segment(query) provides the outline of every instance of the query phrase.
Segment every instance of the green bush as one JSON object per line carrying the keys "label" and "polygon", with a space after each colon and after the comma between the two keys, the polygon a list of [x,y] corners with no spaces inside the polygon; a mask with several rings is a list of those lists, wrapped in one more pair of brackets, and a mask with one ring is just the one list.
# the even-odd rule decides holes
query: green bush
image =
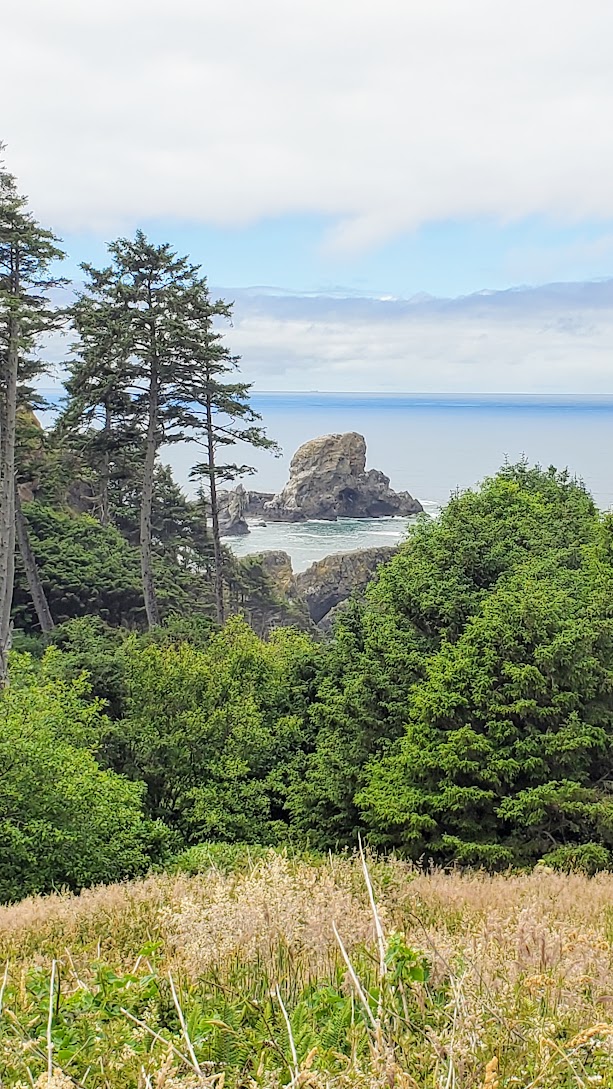
{"label": "green bush", "polygon": [[146,802],[149,814],[177,829],[187,843],[215,840],[273,844],[287,837],[288,819],[285,804],[288,780],[300,774],[305,740],[305,717],[318,649],[306,634],[281,628],[265,643],[240,618],[233,618],[202,647],[185,643],[161,645],[132,637],[121,648],[121,663],[126,689],[126,714],[109,732],[105,745],[105,756],[111,767],[147,784]]}
{"label": "green bush", "polygon": [[67,683],[46,676],[45,666],[36,674],[27,656],[14,658],[10,686],[0,697],[0,902],[64,887],[76,890],[95,883],[110,882],[147,871],[152,861],[161,860],[172,845],[166,828],[144,818],[142,806],[143,787],[99,767],[94,756],[105,723],[98,702],[87,700],[84,681]]}
{"label": "green bush", "polygon": [[57,679],[66,681],[75,680],[83,674],[87,676],[89,696],[104,702],[106,712],[116,719],[122,714],[125,694],[120,649],[128,635],[124,628],[113,628],[98,616],[86,616],[71,620],[57,626],[48,638],[49,644],[62,652],[48,657],[47,668]]}
{"label": "green bush", "polygon": [[597,843],[586,843],[575,846],[562,846],[544,856],[542,862],[553,869],[566,873],[577,872],[592,875],[598,872],[612,869],[613,856],[610,850]]}
{"label": "green bush", "polygon": [[213,867],[226,873],[247,871],[252,867],[253,863],[259,861],[267,855],[270,849],[256,844],[210,842],[194,845],[177,854],[169,864],[170,871],[194,875],[202,873]]}
{"label": "green bush", "polygon": [[267,847],[260,844],[237,842],[206,842],[189,847],[175,855],[166,867],[172,872],[178,872],[193,875],[203,873],[213,867],[225,873],[244,873],[250,871],[257,862],[276,854],[313,865],[328,861],[328,856],[312,851],[307,848],[284,845],[277,847]]}

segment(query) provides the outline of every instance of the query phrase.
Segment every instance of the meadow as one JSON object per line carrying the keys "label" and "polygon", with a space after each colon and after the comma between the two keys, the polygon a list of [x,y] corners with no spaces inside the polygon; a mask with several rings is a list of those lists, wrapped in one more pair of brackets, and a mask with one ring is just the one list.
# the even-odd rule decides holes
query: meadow
{"label": "meadow", "polygon": [[221,854],[192,851],[184,871],[68,894],[35,897],[0,909],[0,1083],[4,1088],[175,1089],[299,1086],[317,1089],[376,1087],[395,1089],[484,1089],[613,1086],[613,874],[559,874],[540,866],[528,875],[421,871],[406,862],[349,856],[292,857],[283,851],[242,852],[226,865]]}

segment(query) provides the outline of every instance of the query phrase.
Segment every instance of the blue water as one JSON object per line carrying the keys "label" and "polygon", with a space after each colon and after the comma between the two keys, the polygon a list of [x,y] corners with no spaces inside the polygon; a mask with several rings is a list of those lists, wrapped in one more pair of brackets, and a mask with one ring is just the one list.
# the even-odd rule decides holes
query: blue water
{"label": "blue water", "polygon": [[[601,509],[613,508],[613,396],[480,396],[413,394],[310,393],[258,393],[251,398],[269,433],[283,448],[282,458],[248,448],[235,451],[232,459],[255,465],[257,473],[244,481],[247,487],[277,492],[287,479],[290,458],[300,444],[319,434],[355,430],[366,436],[369,467],[384,470],[396,490],[408,490],[432,512],[445,503],[454,489],[469,487],[496,470],[506,458],[515,461],[524,455],[532,462],[569,469],[584,480]],[[290,553],[297,569],[330,552],[394,542],[404,536],[405,522],[394,520],[364,522],[310,523],[306,526],[269,525],[266,529],[254,529],[248,538],[231,543],[238,553],[266,548],[282,548]],[[197,447],[175,446],[163,452],[163,460],[172,464],[179,481],[189,490],[189,466],[201,458]]]}
{"label": "blue water", "polygon": [[[245,486],[270,491],[279,490],[287,478],[289,462],[295,449],[304,441],[324,433],[354,430],[366,436],[369,467],[384,470],[397,490],[408,490],[432,512],[445,503],[453,490],[470,486],[492,473],[507,459],[514,461],[525,455],[531,462],[568,468],[583,479],[601,508],[613,507],[613,396],[473,396],[333,394],[309,393],[258,393],[252,399],[269,432],[283,447],[283,457],[278,460],[263,452],[244,450],[238,455],[257,467],[257,474],[245,482]],[[231,544],[240,553],[279,547],[290,553],[297,569],[330,552],[394,542],[404,536],[405,522],[387,519],[367,522],[310,523],[306,526],[271,525],[253,530],[249,537]],[[189,458],[187,449],[173,448],[168,454],[180,480],[186,482]]]}

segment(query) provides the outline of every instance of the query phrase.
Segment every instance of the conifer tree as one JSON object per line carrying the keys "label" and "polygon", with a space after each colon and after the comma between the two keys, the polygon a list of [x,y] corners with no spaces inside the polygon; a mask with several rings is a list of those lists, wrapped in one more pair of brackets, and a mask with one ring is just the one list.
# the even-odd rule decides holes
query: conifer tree
{"label": "conifer tree", "polygon": [[209,490],[214,556],[215,590],[217,619],[221,624],[225,617],[223,586],[223,557],[221,549],[217,481],[231,482],[255,471],[252,466],[219,460],[219,452],[240,443],[280,453],[277,444],[269,438],[258,422],[261,418],[249,402],[250,383],[230,380],[238,369],[239,359],[231,354],[215,324],[215,319],[231,320],[231,306],[221,300],[212,301],[204,278],[189,300],[189,337],[184,346],[184,370],[179,387],[185,413],[183,422],[204,446],[206,458],[192,468],[192,479],[206,479]]}
{"label": "conifer tree", "polygon": [[155,589],[153,565],[154,532],[152,520],[157,457],[160,446],[189,440],[203,443],[207,460],[194,468],[194,476],[205,476],[209,485],[215,562],[216,608],[219,621],[224,619],[222,564],[218,513],[217,480],[229,480],[252,471],[248,465],[218,465],[217,448],[242,441],[254,446],[275,447],[256,423],[259,418],[249,404],[247,383],[223,381],[239,364],[226,347],[214,322],[230,318],[231,308],[221,300],[211,300],[206,281],[186,257],[178,257],[167,244],[155,247],[139,230],[133,241],[120,239],[110,244],[111,265],[101,271],[84,264],[88,282],[72,312],[79,339],[68,388],[70,398],[66,417],[90,421],[98,428],[98,447],[104,456],[101,489],[108,489],[111,470],[109,459],[122,447],[122,419],[130,436],[140,435],[140,547],[144,597],[149,627],[159,624],[160,614]]}
{"label": "conifer tree", "polygon": [[51,264],[63,256],[52,233],[39,225],[28,209],[27,200],[18,191],[15,177],[0,163],[0,687],[6,683],[11,636],[11,612],[14,578],[16,527],[16,434],[18,406],[27,396],[27,380],[44,367],[32,359],[32,351],[40,334],[48,330],[58,318],[49,301],[48,290],[60,282],[52,278],[49,271]]}
{"label": "conifer tree", "polygon": [[133,241],[120,238],[108,246],[112,264],[101,270],[83,264],[88,283],[72,311],[79,341],[70,379],[68,412],[94,422],[97,412],[104,416],[98,443],[102,464],[100,478],[106,518],[111,457],[140,435],[142,457],[139,543],[145,607],[150,628],[161,622],[154,580],[152,518],[155,466],[160,446],[183,437],[176,433],[172,395],[172,378],[176,362],[186,295],[197,279],[197,269],[184,258],[177,257],[168,245],[155,246],[138,230]]}

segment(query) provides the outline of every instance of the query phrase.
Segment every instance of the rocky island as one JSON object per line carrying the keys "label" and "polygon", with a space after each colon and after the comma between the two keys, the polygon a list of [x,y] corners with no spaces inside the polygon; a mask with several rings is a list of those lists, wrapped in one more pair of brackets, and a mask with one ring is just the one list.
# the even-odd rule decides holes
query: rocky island
{"label": "rocky island", "polygon": [[357,431],[321,436],[308,441],[296,451],[290,464],[289,480],[278,494],[248,491],[241,487],[221,494],[221,522],[223,535],[237,535],[249,532],[249,519],[259,518],[264,521],[299,522],[315,519],[334,520],[341,518],[371,518],[415,515],[423,510],[421,503],[406,492],[395,492],[390,486],[390,479],[378,469],[366,470],[366,440]]}

